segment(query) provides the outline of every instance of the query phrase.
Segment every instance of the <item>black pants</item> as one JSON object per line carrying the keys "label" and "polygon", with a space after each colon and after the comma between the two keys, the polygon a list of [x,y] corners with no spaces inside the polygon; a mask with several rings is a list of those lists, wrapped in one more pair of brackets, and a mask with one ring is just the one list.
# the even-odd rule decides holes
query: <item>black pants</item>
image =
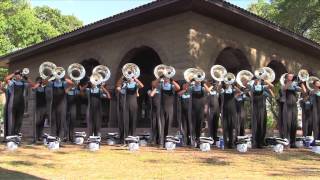
{"label": "black pants", "polygon": [[74,127],[77,117],[77,109],[78,103],[79,101],[77,96],[75,96],[67,95],[67,128],[66,127],[67,132],[66,132],[68,140],[73,141]]}
{"label": "black pants", "polygon": [[195,136],[194,132],[194,128],[192,120],[192,109],[190,100],[192,99],[188,98],[181,98],[181,121],[182,129],[183,141],[185,144],[186,145],[194,145],[194,140]]}
{"label": "black pants", "polygon": [[37,106],[36,109],[36,118],[35,116],[36,120],[36,139],[38,139],[38,140],[42,137],[43,131],[45,120],[47,116],[47,109],[45,105],[43,106]]}
{"label": "black pants", "polygon": [[66,133],[64,133],[68,131],[67,127],[66,118],[66,102],[64,90],[63,88],[54,88],[53,91],[53,95],[51,115],[51,133],[53,136],[57,136],[61,138],[66,139],[67,138],[67,134]]}
{"label": "black pants", "polygon": [[312,134],[313,123],[312,120],[313,122],[312,115],[312,109],[311,105],[305,105],[305,103],[303,103],[301,104],[302,110],[302,124],[303,136],[311,136]]}
{"label": "black pants", "polygon": [[286,102],[284,103],[283,112],[283,130],[284,138],[287,138],[292,146],[295,146],[296,135],[297,125],[297,99],[294,92],[287,91],[286,94]]}
{"label": "black pants", "polygon": [[153,97],[152,98],[152,111],[151,115],[152,123],[152,134],[151,132],[152,137],[151,138],[154,144],[159,144],[162,142],[163,142],[161,131],[162,127],[161,120],[161,111],[160,100],[160,96],[161,95],[157,94]]}
{"label": "black pants", "polygon": [[133,95],[127,94],[126,97],[126,105],[124,121],[124,137],[131,136],[135,136],[136,134],[136,124],[138,112],[138,107],[137,98],[136,94],[131,94]]}
{"label": "black pants", "polygon": [[263,144],[264,146],[264,141],[266,133],[266,113],[265,98],[263,94],[262,93],[260,94],[253,95],[252,106],[252,128],[253,147],[256,148],[262,148]]}
{"label": "black pants", "polygon": [[315,96],[315,100],[313,106],[313,135],[315,140],[320,139],[320,98],[319,96]]}
{"label": "black pants", "polygon": [[171,129],[173,120],[174,113],[173,115],[174,109],[174,95],[170,94],[165,94],[165,92],[162,96],[162,105],[161,112],[162,110],[161,117],[161,129],[160,133],[164,135],[161,138],[161,144],[164,144],[165,137],[168,135]]}
{"label": "black pants", "polygon": [[237,113],[237,120],[235,129],[236,131],[236,137],[239,136],[244,136],[245,134],[245,122],[246,116],[245,107],[244,105],[245,101],[241,100],[243,101],[236,101]]}
{"label": "black pants", "polygon": [[215,139],[218,135],[219,119],[220,113],[219,98],[220,97],[211,95],[209,101],[210,99],[208,106],[209,104],[208,122],[208,136],[209,136]]}
{"label": "black pants", "polygon": [[229,94],[225,94],[223,100],[223,113],[222,117],[223,137],[225,144],[228,148],[232,148],[234,144],[234,140],[233,133],[234,125],[236,121],[237,116],[236,113],[236,106],[234,96],[233,94],[227,95]]}
{"label": "black pants", "polygon": [[88,132],[89,136],[93,136],[91,135],[97,136],[101,136],[101,131],[100,133],[101,125],[102,116],[101,113],[101,101],[100,96],[99,94],[95,95],[90,94],[89,101],[87,112],[87,122]]}
{"label": "black pants", "polygon": [[201,134],[201,132],[202,126],[201,126],[204,119],[204,97],[194,97],[193,95],[192,100],[192,121],[194,125],[195,131],[195,137],[198,142]]}
{"label": "black pants", "polygon": [[14,102],[11,108],[9,106],[9,110],[8,127],[8,135],[16,135],[20,132],[22,124],[24,111],[24,101],[22,100],[23,101],[18,101]]}

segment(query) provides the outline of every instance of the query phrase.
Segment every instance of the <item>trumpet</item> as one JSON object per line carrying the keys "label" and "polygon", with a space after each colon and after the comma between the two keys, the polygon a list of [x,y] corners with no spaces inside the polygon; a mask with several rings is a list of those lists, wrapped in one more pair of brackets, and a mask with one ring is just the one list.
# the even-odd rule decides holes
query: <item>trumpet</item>
{"label": "trumpet", "polygon": [[100,74],[102,78],[101,83],[103,83],[109,80],[109,79],[111,75],[110,69],[106,66],[102,65],[99,65],[97,66],[93,69],[92,74],[98,73]]}
{"label": "trumpet", "polygon": [[124,65],[122,69],[122,73],[125,78],[127,79],[138,78],[140,75],[140,70],[138,66],[136,64],[132,63],[128,63]]}
{"label": "trumpet", "polygon": [[55,79],[62,79],[65,75],[65,71],[63,67],[56,67],[53,72],[53,77],[54,75]]}
{"label": "trumpet", "polygon": [[[41,78],[43,79],[47,79],[52,76],[53,76],[54,69],[57,67],[54,63],[50,62],[45,62],[41,64],[39,68],[39,73]],[[53,80],[54,77],[53,77],[48,80]]]}
{"label": "trumpet", "polygon": [[238,73],[236,77],[236,81],[239,86],[245,88],[244,81],[247,81],[248,82],[252,80],[254,76],[250,71],[246,70],[242,70],[239,72]]}
{"label": "trumpet", "polygon": [[85,69],[82,65],[77,63],[75,63],[71,64],[68,68],[68,76],[74,81],[78,83],[79,81],[80,83],[80,80],[84,78],[86,73]]}
{"label": "trumpet", "polygon": [[320,79],[319,78],[314,76],[310,76],[306,82],[306,87],[307,85],[308,90],[313,91],[314,89],[314,83],[313,85],[314,81],[319,81]]}
{"label": "trumpet", "polygon": [[193,80],[198,81],[203,81],[205,78],[205,73],[202,69],[194,68],[188,68],[188,69],[184,71],[184,79],[188,82],[189,82]]}
{"label": "trumpet", "polygon": [[225,81],[224,80],[224,78],[227,73],[227,72],[226,68],[220,65],[215,65],[211,67],[210,73],[213,79],[219,82]]}
{"label": "trumpet", "polygon": [[224,82],[225,84],[230,85],[234,83],[235,81],[235,75],[232,73],[227,73],[224,77]]}

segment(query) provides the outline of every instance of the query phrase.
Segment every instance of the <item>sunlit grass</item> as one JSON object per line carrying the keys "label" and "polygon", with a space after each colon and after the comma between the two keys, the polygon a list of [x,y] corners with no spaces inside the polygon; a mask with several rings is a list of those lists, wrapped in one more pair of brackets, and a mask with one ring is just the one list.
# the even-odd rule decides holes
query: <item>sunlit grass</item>
{"label": "sunlit grass", "polygon": [[320,179],[320,155],[317,155],[305,149],[286,150],[283,154],[275,154],[270,149],[258,150],[251,150],[245,154],[241,154],[234,150],[225,150],[213,149],[210,153],[201,152],[197,149],[179,148],[173,152],[169,152],[165,150],[153,147],[144,147],[136,152],[130,152],[124,147],[103,146],[98,152],[90,152],[81,146],[68,145],[55,152],[50,151],[41,145],[24,145],[15,152],[9,152],[5,150],[4,145],[0,145],[0,179],[31,179],[35,178],[54,179],[268,179]]}

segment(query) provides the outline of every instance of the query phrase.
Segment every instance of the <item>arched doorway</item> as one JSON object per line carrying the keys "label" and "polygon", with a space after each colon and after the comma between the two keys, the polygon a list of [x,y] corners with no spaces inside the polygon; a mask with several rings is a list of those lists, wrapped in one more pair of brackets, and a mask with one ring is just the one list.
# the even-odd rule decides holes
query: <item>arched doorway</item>
{"label": "arched doorway", "polygon": [[287,73],[287,69],[286,68],[281,62],[276,60],[272,60],[272,62],[271,60],[267,66],[268,67],[269,67],[274,70],[275,74],[275,79],[274,84],[279,82],[279,80],[282,74]]}
{"label": "arched doorway", "polygon": [[138,114],[139,114],[137,125],[137,127],[149,127],[151,122],[148,116],[149,109],[148,108],[149,98],[147,94],[147,91],[151,89],[151,83],[155,78],[153,74],[153,71],[156,66],[162,63],[160,58],[156,51],[153,49],[149,47],[145,46],[140,46],[142,47],[135,48],[131,50],[125,55],[120,64],[118,70],[117,77],[116,81],[120,78],[122,74],[121,70],[124,64],[129,63],[134,63],[139,66],[140,70],[140,75],[139,80],[144,84],[144,88],[140,89],[139,92],[138,105],[139,103],[139,110]]}
{"label": "arched doorway", "polygon": [[218,64],[224,66],[227,70],[227,71],[235,74],[235,75],[241,70],[252,70],[250,65],[246,57],[243,52],[239,49],[231,48],[232,47],[227,47],[220,52],[214,64]]}

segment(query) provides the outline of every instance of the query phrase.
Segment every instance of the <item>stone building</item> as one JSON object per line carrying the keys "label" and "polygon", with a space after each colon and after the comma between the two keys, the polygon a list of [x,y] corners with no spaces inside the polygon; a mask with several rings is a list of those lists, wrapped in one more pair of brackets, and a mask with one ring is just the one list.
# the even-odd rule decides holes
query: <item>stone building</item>
{"label": "stone building", "polygon": [[[150,87],[150,83],[153,78],[153,70],[156,65],[162,63],[174,66],[177,72],[175,79],[183,79],[183,71],[190,67],[199,67],[206,71],[208,79],[210,77],[209,72],[211,65],[220,64],[226,67],[228,71],[235,73],[243,69],[253,70],[260,67],[269,66],[275,70],[277,78],[283,73],[287,71],[297,72],[300,68],[307,68],[312,74],[317,74],[320,68],[319,58],[320,52],[320,46],[316,43],[255,15],[247,11],[222,0],[159,0],[82,27],[73,31],[0,57],[0,65],[8,66],[10,71],[26,67],[30,68],[32,80],[38,76],[38,68],[43,61],[50,61],[66,68],[72,63],[78,62],[84,64],[88,73],[96,64],[103,64],[108,66],[113,74],[108,82],[109,88],[113,90],[115,82],[121,75],[121,69],[124,64],[130,62],[136,63],[141,69],[141,79],[146,86],[142,93],[141,99],[144,97],[144,92]],[[23,134],[30,134],[33,116],[32,111],[33,96],[29,96],[29,101],[23,126]],[[104,126],[111,127],[117,127],[115,113],[110,112],[108,119]],[[148,127],[149,123],[147,119],[139,120],[139,127]],[[115,102],[114,97],[109,106],[113,106]]]}

